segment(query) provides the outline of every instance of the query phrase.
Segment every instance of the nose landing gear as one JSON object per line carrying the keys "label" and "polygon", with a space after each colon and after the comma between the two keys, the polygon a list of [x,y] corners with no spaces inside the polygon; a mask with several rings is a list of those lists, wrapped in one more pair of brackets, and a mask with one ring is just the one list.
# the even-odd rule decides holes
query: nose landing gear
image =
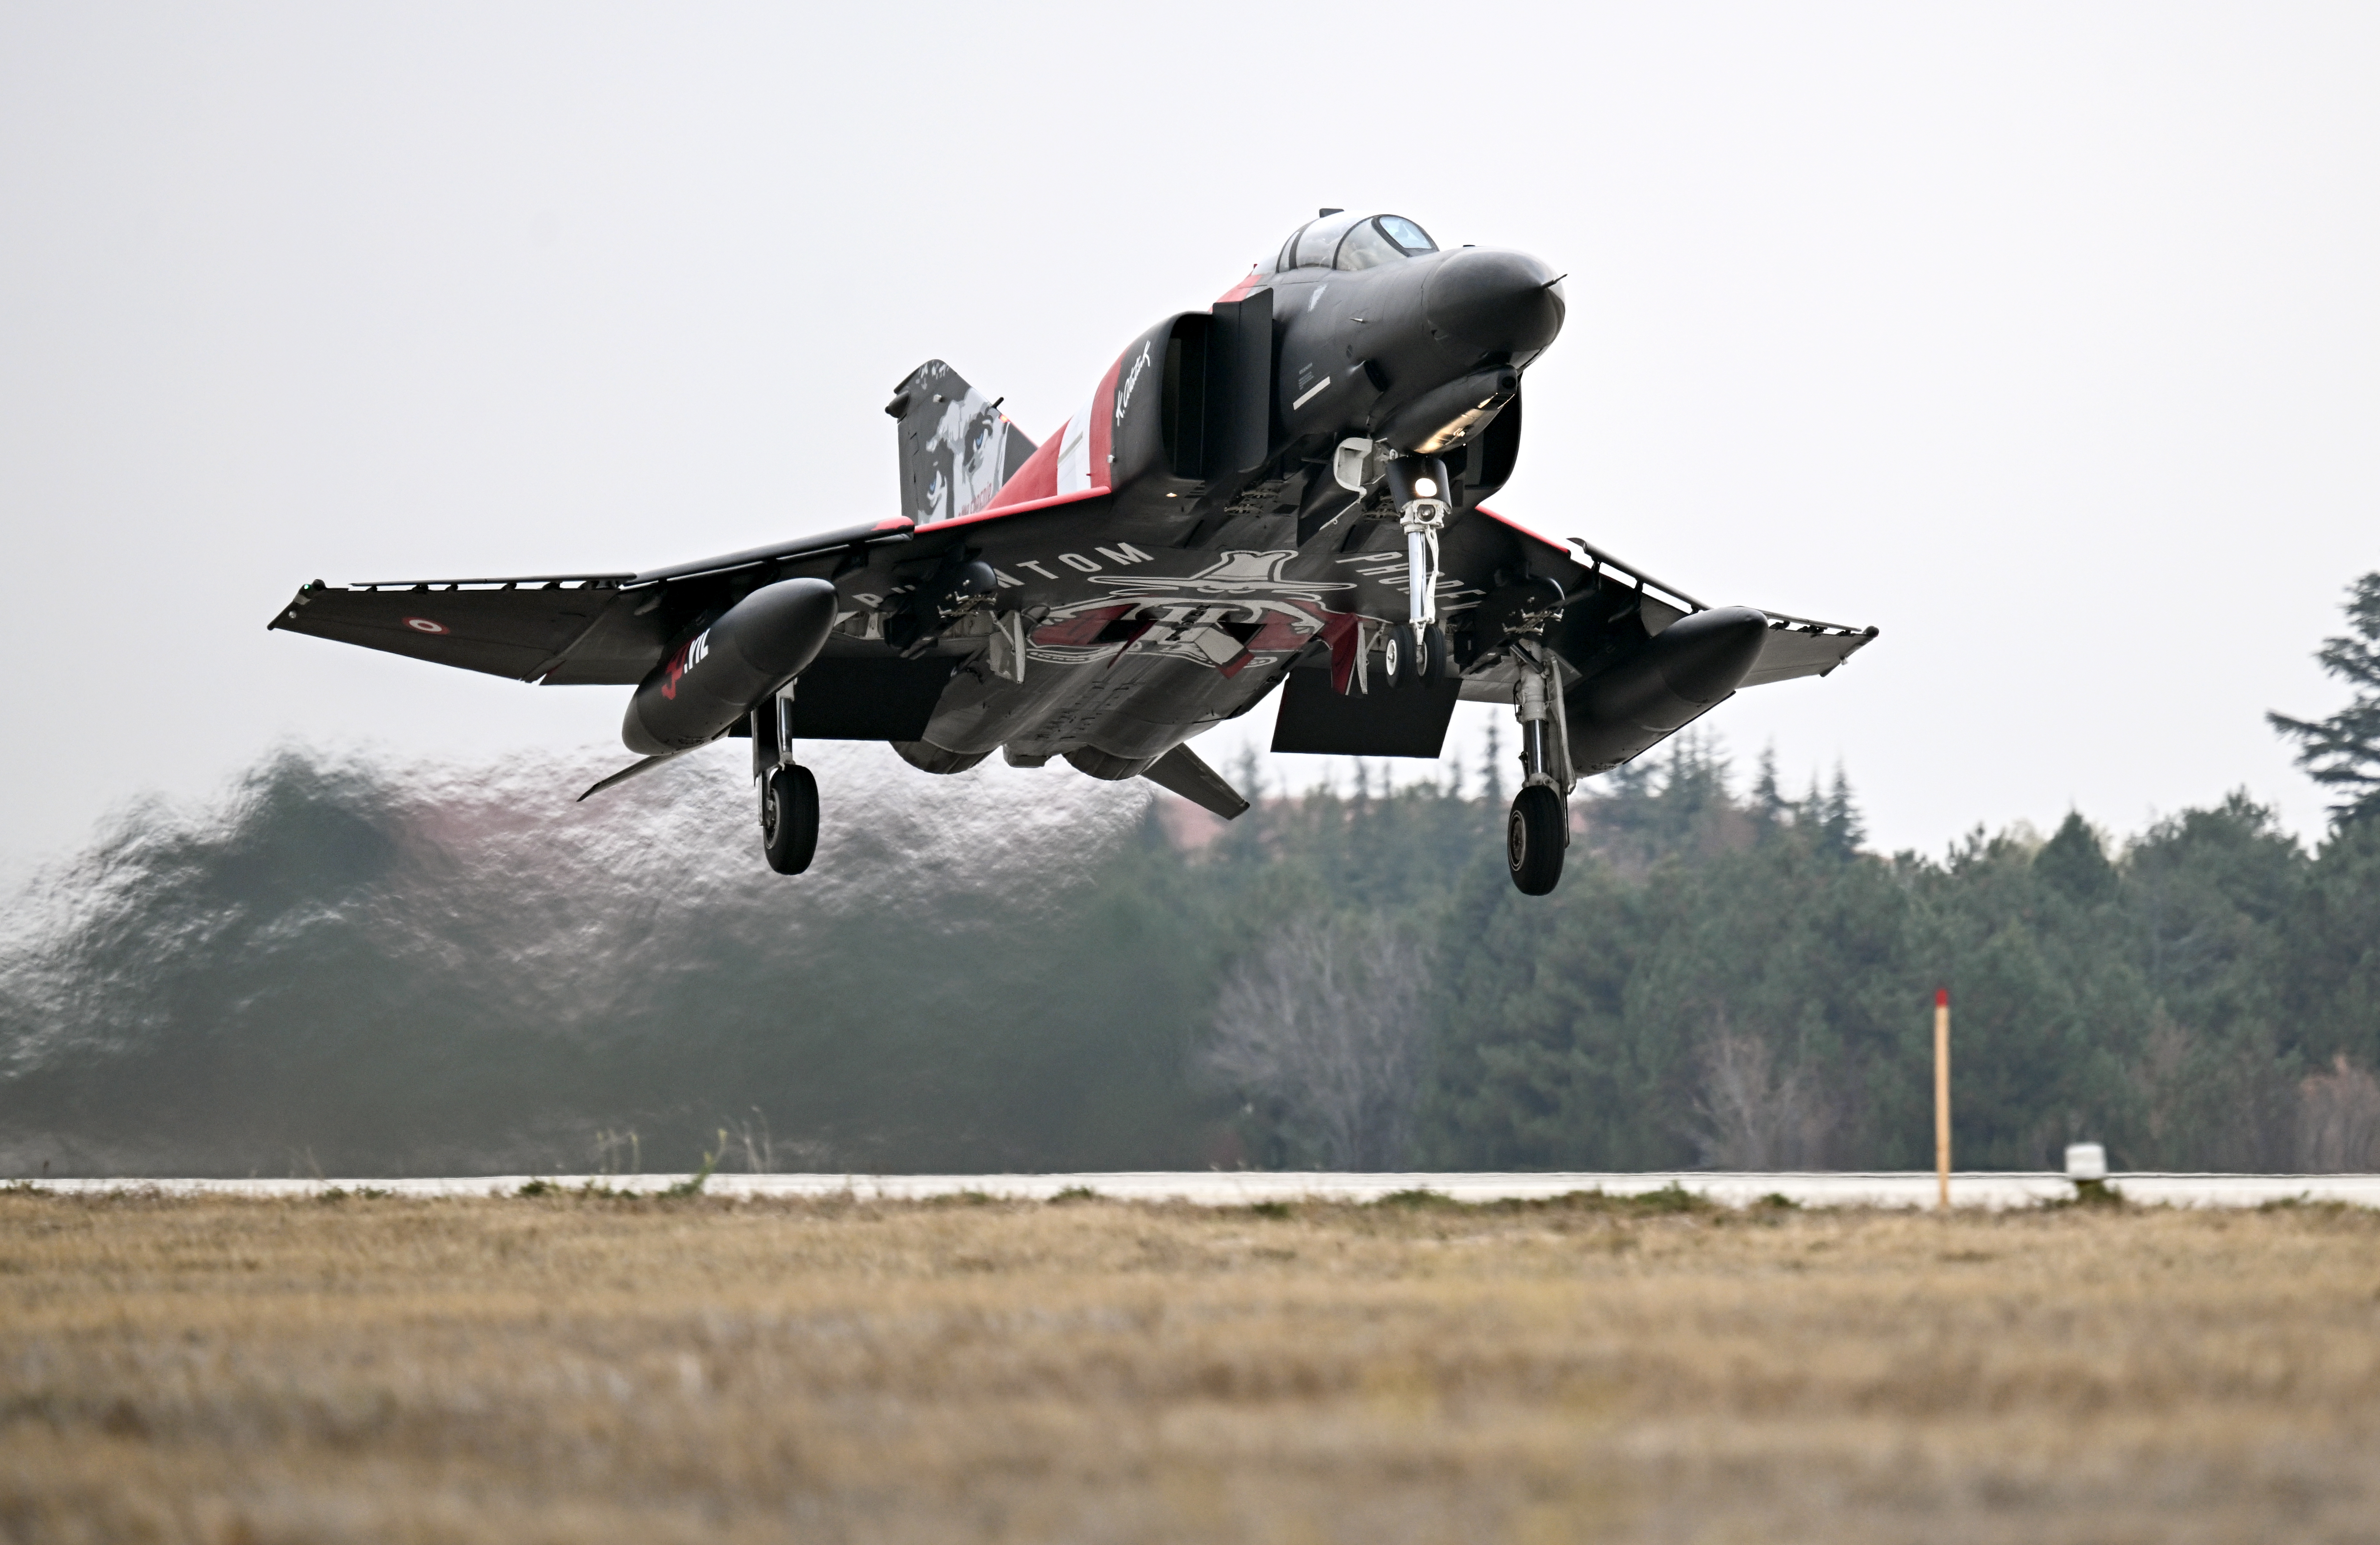
{"label": "nose landing gear", "polygon": [[1390,480],[1407,544],[1408,622],[1393,635],[1391,648],[1404,659],[1402,672],[1391,667],[1390,677],[1418,683],[1442,680],[1450,666],[1448,640],[1438,620],[1436,594],[1439,568],[1439,538],[1449,515],[1448,474],[1438,457],[1400,457],[1390,464]]}
{"label": "nose landing gear", "polygon": [[791,690],[789,687],[752,712],[751,720],[755,778],[759,785],[759,820],[765,857],[771,870],[782,875],[805,872],[814,858],[820,822],[819,793],[813,772],[792,760],[788,724]]}

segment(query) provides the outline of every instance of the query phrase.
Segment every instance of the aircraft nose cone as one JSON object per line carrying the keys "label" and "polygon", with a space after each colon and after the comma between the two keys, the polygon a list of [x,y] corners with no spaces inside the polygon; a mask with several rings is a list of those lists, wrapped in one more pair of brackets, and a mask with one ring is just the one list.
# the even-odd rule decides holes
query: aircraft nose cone
{"label": "aircraft nose cone", "polygon": [[1424,290],[1425,316],[1434,332],[1478,354],[1532,352],[1548,347],[1559,334],[1566,310],[1553,270],[1533,257],[1515,251],[1488,249],[1462,249],[1449,254],[1429,275]]}

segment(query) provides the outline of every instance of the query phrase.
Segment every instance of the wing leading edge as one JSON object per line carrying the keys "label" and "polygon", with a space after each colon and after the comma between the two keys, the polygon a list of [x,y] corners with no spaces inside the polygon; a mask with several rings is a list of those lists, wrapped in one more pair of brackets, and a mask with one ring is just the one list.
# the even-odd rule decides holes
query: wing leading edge
{"label": "wing leading edge", "polygon": [[740,582],[811,572],[879,543],[907,541],[912,524],[898,518],[808,536],[703,560],[643,572],[328,585],[319,580],[303,587],[267,627],[482,673],[552,685],[636,685],[661,662],[673,638],[692,617]]}
{"label": "wing leading edge", "polygon": [[[523,680],[545,678],[580,650],[607,623],[638,604],[623,591],[628,574],[331,587],[318,580],[302,588],[268,627],[317,637],[442,664]],[[643,673],[598,675],[585,679],[635,682]]]}

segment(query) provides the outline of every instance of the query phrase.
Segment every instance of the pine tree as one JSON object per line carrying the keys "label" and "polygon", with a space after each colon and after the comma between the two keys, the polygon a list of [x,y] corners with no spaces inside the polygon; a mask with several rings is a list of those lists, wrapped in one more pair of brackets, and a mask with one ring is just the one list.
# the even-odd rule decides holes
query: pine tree
{"label": "pine tree", "polygon": [[2352,633],[2327,639],[2317,656],[2326,673],[2349,682],[2353,692],[2347,707],[2326,719],[2310,722],[2268,712],[2268,721],[2281,736],[2300,742],[2296,760],[2315,781],[2346,794],[2345,801],[2330,807],[2335,826],[2380,818],[2380,570],[2355,581],[2346,611]]}
{"label": "pine tree", "polygon": [[[1847,856],[1856,851],[1865,837],[1864,822],[1857,810],[1846,772],[1839,761],[1831,790],[1825,801],[1823,817],[1820,825],[1823,845],[1829,851]],[[1817,802],[1814,788],[1813,804]]]}
{"label": "pine tree", "polygon": [[2035,855],[2032,865],[2036,875],[2082,904],[2088,905],[2113,898],[2119,888],[2119,875],[2107,856],[2099,836],[2076,811],[2070,811],[2051,839]]}
{"label": "pine tree", "polygon": [[1773,831],[1784,822],[1791,805],[1782,795],[1777,774],[1777,760],[1773,740],[1763,750],[1759,763],[1759,772],[1753,791],[1752,814],[1758,828],[1765,833]]}

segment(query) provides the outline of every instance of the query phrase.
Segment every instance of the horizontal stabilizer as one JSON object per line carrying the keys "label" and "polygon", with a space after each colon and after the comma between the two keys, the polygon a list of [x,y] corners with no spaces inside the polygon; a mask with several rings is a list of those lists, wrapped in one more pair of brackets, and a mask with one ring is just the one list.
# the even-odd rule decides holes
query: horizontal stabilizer
{"label": "horizontal stabilizer", "polygon": [[685,753],[680,750],[644,758],[590,785],[575,802],[582,802],[590,797],[641,774]]}
{"label": "horizontal stabilizer", "polygon": [[1225,820],[1234,819],[1251,808],[1249,802],[1185,745],[1177,747],[1141,772],[1143,777]]}

